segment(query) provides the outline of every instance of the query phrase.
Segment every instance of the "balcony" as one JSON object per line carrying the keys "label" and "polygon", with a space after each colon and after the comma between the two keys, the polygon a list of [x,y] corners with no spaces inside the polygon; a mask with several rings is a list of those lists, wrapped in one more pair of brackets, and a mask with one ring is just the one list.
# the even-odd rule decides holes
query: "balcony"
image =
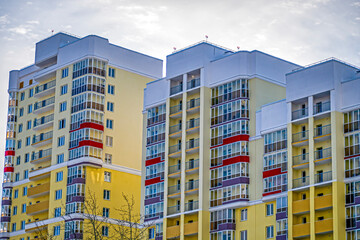
{"label": "balcony", "polygon": [[318,221],[315,222],[315,234],[323,234],[328,233],[333,231],[333,219],[331,218],[327,219],[326,219]]}
{"label": "balcony", "polygon": [[32,154],[31,157],[31,163],[36,164],[41,163],[47,161],[51,159],[52,152],[52,148],[51,148],[44,150],[39,150],[41,151]]}
{"label": "balcony", "polygon": [[50,171],[51,173],[50,166],[52,165],[47,165],[49,166],[41,166],[35,169],[33,167],[30,171],[29,175],[29,179],[30,181],[34,181],[46,178],[50,176]]}
{"label": "balcony", "polygon": [[183,84],[181,83],[178,85],[174,86],[170,88],[170,95],[174,95],[183,91]]}
{"label": "balcony", "polygon": [[34,114],[40,114],[54,109],[55,97],[52,97],[45,100],[38,102],[37,101],[34,105]]}
{"label": "balcony", "polygon": [[181,144],[176,144],[169,147],[169,157],[177,157],[181,155]]}
{"label": "balcony", "polygon": [[315,142],[324,141],[330,139],[331,129],[331,125],[329,124],[330,125],[321,126],[314,128],[314,140]]}
{"label": "balcony", "polygon": [[54,80],[47,83],[35,87],[35,91],[34,96],[35,98],[39,98],[55,93],[56,80]]}
{"label": "balcony", "polygon": [[328,182],[332,180],[332,171],[327,171],[329,172],[323,172],[315,174],[315,183],[323,183]]}
{"label": "balcony", "polygon": [[199,188],[199,180],[194,180],[192,181],[186,182],[185,185],[185,194],[193,194],[197,192],[198,192]]}
{"label": "balcony", "polygon": [[306,154],[302,154],[295,156],[293,156],[293,167],[296,168],[302,168],[307,167],[307,166],[309,163],[309,153],[304,153]]}
{"label": "balcony", "polygon": [[28,189],[28,195],[27,193],[28,198],[36,198],[45,195],[49,194],[50,188],[50,182],[48,183],[46,183],[32,187]]}
{"label": "balcony", "polygon": [[191,99],[191,100],[187,102],[187,112],[191,114],[195,113],[200,111],[200,98],[196,98],[198,99]]}
{"label": "balcony", "polygon": [[314,161],[316,165],[326,163],[330,161],[331,159],[332,154],[331,153],[331,147],[325,149],[321,149],[314,151]]}
{"label": "balcony", "polygon": [[186,152],[190,154],[193,153],[198,152],[199,150],[199,138],[195,139],[190,139],[190,140],[186,142]]}
{"label": "balcony", "polygon": [[180,226],[178,225],[175,226],[167,227],[166,232],[166,237],[167,239],[171,239],[180,238]]}
{"label": "balcony", "polygon": [[179,177],[181,170],[181,164],[174,164],[176,165],[169,166],[168,175],[169,178],[174,178]]}
{"label": "balcony", "polygon": [[173,118],[177,118],[181,117],[182,108],[182,104],[180,104],[170,107],[170,116],[168,117]]}
{"label": "balcony", "polygon": [[185,163],[186,167],[185,170],[186,168],[186,173],[191,174],[199,170],[199,159],[195,159],[197,160],[189,160],[189,161]]}
{"label": "balcony", "polygon": [[191,134],[199,131],[200,121],[200,119],[198,118],[194,119],[190,119],[190,120],[186,122],[186,132],[189,134]]}
{"label": "balcony", "polygon": [[322,210],[332,208],[332,194],[326,194],[328,195],[318,196],[320,197],[315,197],[315,210]]}
{"label": "balcony", "polygon": [[175,214],[180,213],[180,205],[174,205],[176,206],[172,206],[168,207],[167,214],[167,215],[171,215]]}
{"label": "balcony", "polygon": [[44,116],[40,118],[34,120],[34,130],[37,131],[53,126],[54,114],[49,114],[51,115]]}
{"label": "balcony", "polygon": [[32,205],[27,206],[26,213],[26,214],[31,216],[45,212],[47,212],[49,209],[49,201],[43,201]]}
{"label": "balcony", "polygon": [[306,223],[302,224],[299,224],[293,225],[293,237],[296,238],[305,237],[310,235],[310,223]]}
{"label": "balcony", "polygon": [[193,211],[198,209],[199,207],[199,202],[197,201],[193,201],[195,202],[191,202],[185,203],[185,211]]}
{"label": "balcony", "polygon": [[198,87],[199,85],[200,87],[200,78],[197,78],[187,81],[187,90]]}
{"label": "balcony", "polygon": [[170,195],[176,196],[176,195],[180,194],[181,189],[181,185],[179,184],[177,185],[176,185],[168,187],[168,194],[170,198]]}
{"label": "balcony", "polygon": [[328,102],[321,102],[314,104],[313,109],[314,116],[316,114],[322,113],[328,111],[330,111],[330,106],[331,108],[330,101],[326,101]]}
{"label": "balcony", "polygon": [[53,132],[54,131],[50,131],[46,133],[42,133],[37,136],[34,136],[32,142],[32,146],[35,147],[40,147],[44,145],[48,144],[52,142]]}
{"label": "balcony", "polygon": [[169,127],[169,137],[172,138],[176,138],[180,136],[181,135],[182,125],[181,123],[174,125]]}
{"label": "balcony", "polygon": [[292,120],[295,120],[303,118],[308,116],[308,108],[306,107],[307,108],[302,108],[298,110],[293,111],[292,114]]}
{"label": "balcony", "polygon": [[309,185],[309,176],[304,176],[306,177],[296,178],[298,179],[293,179],[293,188],[297,188],[304,187]]}
{"label": "balcony", "polygon": [[293,202],[293,214],[298,214],[305,213],[310,211],[310,201],[309,199],[305,199],[303,200],[298,200]]}
{"label": "balcony", "polygon": [[184,224],[184,235],[186,236],[198,234],[198,222],[190,222],[192,223],[188,223]]}
{"label": "balcony", "polygon": [[308,144],[309,135],[309,131],[307,130],[308,131],[304,131],[296,133],[292,135],[292,144],[295,146],[303,146]]}

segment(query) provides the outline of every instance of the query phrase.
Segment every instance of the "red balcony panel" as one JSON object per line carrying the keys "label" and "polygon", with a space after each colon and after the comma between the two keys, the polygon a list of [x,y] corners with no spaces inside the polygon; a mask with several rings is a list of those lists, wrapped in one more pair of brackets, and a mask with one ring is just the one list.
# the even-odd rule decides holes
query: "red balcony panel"
{"label": "red balcony panel", "polygon": [[148,166],[153,165],[161,162],[161,157],[156,157],[158,158],[155,158],[147,160],[146,161],[145,163],[147,167]]}
{"label": "red balcony panel", "polygon": [[355,157],[359,157],[360,155],[360,154],[356,154],[358,155],[353,155],[345,157],[343,158],[345,159],[354,158]]}
{"label": "red balcony panel", "polygon": [[159,177],[155,177],[157,178],[153,178],[151,179],[145,180],[145,186],[151,185],[157,183],[162,182],[161,178]]}
{"label": "red balcony panel", "polygon": [[83,122],[85,123],[81,123],[79,128],[77,129],[75,129],[69,132],[71,132],[76,131],[80,129],[89,128],[95,129],[97,130],[104,131],[104,126],[100,124],[89,122]]}
{"label": "red balcony panel", "polygon": [[5,151],[5,156],[11,155],[9,156],[15,156],[15,151],[11,150],[7,150],[9,151]]}
{"label": "red balcony panel", "polygon": [[275,191],[266,193],[263,193],[263,196],[267,196],[279,193],[281,193],[281,190],[279,190]]}
{"label": "red balcony panel", "polygon": [[274,176],[278,175],[283,174],[288,172],[281,172],[281,167],[279,168],[277,168],[269,170],[263,172],[263,178],[267,178],[273,176]]}
{"label": "red balcony panel", "polygon": [[5,167],[4,170],[4,172],[14,172],[14,167]]}
{"label": "red balcony panel", "polygon": [[215,167],[210,168],[210,169],[214,169],[225,166],[233,164],[240,162],[249,162],[250,159],[249,156],[235,156],[237,157],[230,158],[223,160],[223,164]]}
{"label": "red balcony panel", "polygon": [[223,143],[218,145],[212,146],[211,149],[214,148],[218,147],[232,143],[240,141],[249,141],[249,135],[241,134],[242,135],[238,135],[226,138],[223,139]]}
{"label": "red balcony panel", "polygon": [[98,142],[90,140],[82,140],[84,141],[80,141],[78,146],[73,148],[69,149],[70,150],[84,146],[89,146],[103,149],[103,143]]}

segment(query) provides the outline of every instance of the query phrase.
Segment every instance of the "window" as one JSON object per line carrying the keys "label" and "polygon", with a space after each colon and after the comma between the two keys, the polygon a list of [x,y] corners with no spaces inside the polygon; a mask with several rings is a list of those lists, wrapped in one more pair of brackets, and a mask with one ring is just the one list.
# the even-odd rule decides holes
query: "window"
{"label": "window", "polygon": [[61,102],[60,105],[60,112],[66,111],[67,107],[67,102],[65,101],[63,102]]}
{"label": "window", "polygon": [[107,217],[108,219],[109,215],[109,208],[103,208],[103,217]]}
{"label": "window", "polygon": [[266,229],[266,238],[268,239],[269,238],[273,238],[274,236],[274,228],[272,224],[271,226],[267,226]]}
{"label": "window", "polygon": [[17,206],[14,206],[13,209],[13,215],[17,215]]}
{"label": "window", "polygon": [[26,152],[24,161],[25,163],[29,162],[30,158],[28,157],[30,156],[28,152],[27,154]]}
{"label": "window", "polygon": [[27,175],[29,175],[29,171],[28,170],[24,170],[24,179],[28,179],[29,176]]}
{"label": "window", "polygon": [[103,195],[104,200],[110,200],[110,190],[104,190]]}
{"label": "window", "polygon": [[61,91],[60,95],[63,95],[67,93],[68,89],[68,85],[66,84],[67,85],[62,85],[61,87]]}
{"label": "window", "polygon": [[16,223],[12,223],[12,232],[15,232],[16,230]]}
{"label": "window", "polygon": [[31,104],[29,105],[28,106],[28,113],[32,113],[33,109],[33,105]]}
{"label": "window", "polygon": [[62,198],[62,190],[60,189],[61,190],[56,190],[55,193],[55,200],[58,200]]}
{"label": "window", "polygon": [[114,95],[115,87],[114,85],[108,85],[108,93]]}
{"label": "window", "polygon": [[111,147],[112,147],[113,143],[113,137],[107,136],[106,137],[106,146]]}
{"label": "window", "polygon": [[59,137],[58,140],[58,147],[63,146],[65,143],[65,136],[61,136],[63,137]]}
{"label": "window", "polygon": [[112,155],[107,153],[105,155],[105,163],[110,164],[112,164]]}
{"label": "window", "polygon": [[60,225],[56,225],[58,226],[54,226],[54,228],[53,235],[56,236],[60,235]]}
{"label": "window", "polygon": [[267,204],[266,207],[266,216],[270,216],[274,214],[274,211],[273,204]]}
{"label": "window", "polygon": [[26,203],[24,203],[23,205],[22,203],[22,208],[21,212],[24,213],[26,212]]}
{"label": "window", "polygon": [[15,182],[19,181],[20,175],[21,174],[17,173],[15,175]]}
{"label": "window", "polygon": [[104,181],[107,182],[111,182],[111,173],[106,171],[104,173]]}
{"label": "window", "polygon": [[23,187],[23,196],[26,196],[27,194],[28,187],[27,189],[27,187]]}
{"label": "window", "polygon": [[106,122],[106,128],[111,129],[113,129],[113,120],[107,119]]}
{"label": "window", "polygon": [[108,226],[102,226],[102,236],[108,236]]}
{"label": "window", "polygon": [[59,171],[61,172],[57,172],[56,175],[56,182],[62,181],[63,179],[63,171]]}
{"label": "window", "polygon": [[115,76],[115,69],[113,68],[109,68],[109,76],[114,78]]}
{"label": "window", "polygon": [[20,108],[19,111],[19,117],[22,117],[24,113],[24,108]]}
{"label": "window", "polygon": [[23,129],[23,124],[19,124],[18,132],[21,133]]}
{"label": "window", "polygon": [[22,145],[22,140],[18,140],[17,144],[17,148],[20,149],[21,149]]}
{"label": "window", "polygon": [[247,230],[242,231],[240,232],[240,236],[241,238],[239,239],[243,240],[247,240]]}
{"label": "window", "polygon": [[107,102],[107,111],[109,111],[113,112],[114,110],[114,103],[112,102]]}
{"label": "window", "polygon": [[64,78],[68,76],[69,69],[68,68],[64,68],[63,70],[62,68],[62,78]]}
{"label": "window", "polygon": [[247,219],[247,209],[242,209],[241,212],[241,221],[246,221]]}
{"label": "window", "polygon": [[17,188],[14,192],[14,199],[18,198],[18,190]]}
{"label": "window", "polygon": [[27,120],[27,130],[31,129],[31,123],[32,123],[30,119],[28,122]]}
{"label": "window", "polygon": [[23,91],[20,95],[20,101],[23,101],[25,97],[25,93]]}
{"label": "window", "polygon": [[21,230],[24,230],[25,228],[25,220],[21,221]]}
{"label": "window", "polygon": [[61,129],[65,128],[66,124],[66,119],[62,119],[60,120],[59,121],[59,129]]}
{"label": "window", "polygon": [[54,217],[60,217],[61,215],[61,207],[57,207],[59,208],[55,208],[54,211]]}
{"label": "window", "polygon": [[154,239],[155,237],[155,229],[154,228],[150,228],[149,230],[148,228],[148,239]]}
{"label": "window", "polygon": [[16,165],[19,165],[21,162],[21,157],[19,156],[17,156],[16,161]]}
{"label": "window", "polygon": [[64,154],[61,154],[57,155],[57,164],[63,163],[64,161]]}
{"label": "window", "polygon": [[31,143],[31,137],[29,136],[30,137],[26,137],[26,146],[29,146]]}
{"label": "window", "polygon": [[29,89],[29,98],[33,97],[34,91],[33,87],[32,89]]}

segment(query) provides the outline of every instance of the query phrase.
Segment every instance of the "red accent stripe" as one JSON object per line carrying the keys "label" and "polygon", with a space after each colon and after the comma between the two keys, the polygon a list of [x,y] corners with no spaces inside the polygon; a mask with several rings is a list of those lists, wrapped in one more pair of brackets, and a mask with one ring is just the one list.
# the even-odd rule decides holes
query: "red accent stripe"
{"label": "red accent stripe", "polygon": [[156,164],[161,162],[161,157],[157,157],[157,158],[150,159],[145,162],[145,165],[148,166]]}
{"label": "red accent stripe", "polygon": [[[282,168],[278,168],[269,170],[263,172],[263,178],[267,178],[273,176],[282,174],[281,169]],[[285,173],[287,172],[282,172]]]}
{"label": "red accent stripe", "polygon": [[225,166],[240,162],[249,162],[250,159],[249,156],[239,156],[231,158],[224,160],[223,159],[223,164],[215,167],[210,168],[210,169],[214,169]]}
{"label": "red accent stripe", "polygon": [[354,155],[343,158],[346,159],[357,157],[360,156],[360,154],[356,154],[358,155]]}
{"label": "red accent stripe", "polygon": [[263,196],[273,195],[274,194],[281,193],[281,190],[277,190],[277,191],[265,193],[263,193]]}
{"label": "red accent stripe", "polygon": [[11,155],[9,156],[15,156],[15,151],[11,150],[7,150],[9,151],[5,151],[5,156]]}
{"label": "red accent stripe", "polygon": [[75,149],[83,146],[90,146],[103,149],[103,145],[102,143],[90,140],[82,140],[84,141],[80,141],[78,146],[70,149],[69,150]]}
{"label": "red accent stripe", "polygon": [[4,170],[4,172],[14,172],[14,167],[5,167]]}
{"label": "red accent stripe", "polygon": [[81,123],[79,128],[77,129],[72,130],[69,132],[73,132],[81,129],[87,128],[90,128],[102,131],[104,131],[104,126],[100,124],[89,122],[83,122],[85,123]]}
{"label": "red accent stripe", "polygon": [[215,146],[212,146],[211,149],[214,148],[218,147],[232,143],[240,141],[249,141],[249,135],[241,134],[243,135],[238,135],[226,138],[223,139],[223,143]]}
{"label": "red accent stripe", "polygon": [[145,186],[151,185],[157,183],[162,182],[161,178],[159,177],[155,177],[157,178],[153,178],[151,179],[145,180]]}

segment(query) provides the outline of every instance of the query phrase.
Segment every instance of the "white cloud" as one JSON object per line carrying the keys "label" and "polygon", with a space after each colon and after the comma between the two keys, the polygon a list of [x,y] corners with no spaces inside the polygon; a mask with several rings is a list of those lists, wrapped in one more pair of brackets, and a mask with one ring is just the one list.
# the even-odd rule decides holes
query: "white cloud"
{"label": "white cloud", "polygon": [[8,15],[2,15],[4,16],[0,16],[0,25],[4,25],[10,23],[10,21],[8,19]]}
{"label": "white cloud", "polygon": [[7,29],[11,32],[19,34],[24,35],[30,32],[32,30],[30,29],[29,28],[22,25],[19,26]]}

